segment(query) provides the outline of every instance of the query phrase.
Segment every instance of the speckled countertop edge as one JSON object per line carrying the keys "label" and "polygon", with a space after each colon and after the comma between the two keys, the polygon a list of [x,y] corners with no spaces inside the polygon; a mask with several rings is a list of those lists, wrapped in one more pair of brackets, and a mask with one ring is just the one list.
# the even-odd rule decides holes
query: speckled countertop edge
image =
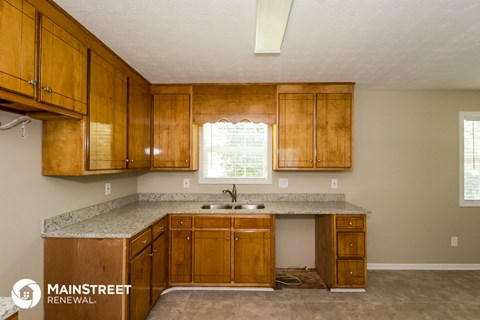
{"label": "speckled countertop edge", "polygon": [[77,222],[60,229],[43,233],[41,237],[48,238],[129,238],[133,236],[170,213],[173,214],[260,214],[293,215],[338,214],[369,214],[370,211],[345,201],[287,201],[261,202],[265,204],[265,209],[252,210],[238,209],[226,209],[206,210],[200,208],[204,201],[138,201],[82,221]]}
{"label": "speckled countertop edge", "polygon": [[19,311],[19,307],[13,302],[12,298],[8,297],[0,297],[0,320],[2,320],[6,319],[14,314]]}

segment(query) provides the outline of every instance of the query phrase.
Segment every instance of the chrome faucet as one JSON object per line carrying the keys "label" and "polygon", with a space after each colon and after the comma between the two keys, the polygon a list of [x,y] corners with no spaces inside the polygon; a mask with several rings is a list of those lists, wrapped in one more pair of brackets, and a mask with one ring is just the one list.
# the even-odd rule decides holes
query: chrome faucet
{"label": "chrome faucet", "polygon": [[225,189],[221,192],[224,193],[222,194],[229,193],[232,199],[232,202],[237,202],[237,193],[235,184],[233,184],[233,187],[231,191],[229,189]]}

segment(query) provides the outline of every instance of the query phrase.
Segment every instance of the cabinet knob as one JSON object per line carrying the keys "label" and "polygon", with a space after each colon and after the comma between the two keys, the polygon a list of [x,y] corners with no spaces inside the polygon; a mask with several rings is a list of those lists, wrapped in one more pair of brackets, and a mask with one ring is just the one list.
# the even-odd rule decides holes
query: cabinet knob
{"label": "cabinet knob", "polygon": [[320,163],[321,161],[322,160],[317,160],[317,163]]}
{"label": "cabinet knob", "polygon": [[354,243],[350,243],[349,246],[353,248],[354,247]]}
{"label": "cabinet knob", "polygon": [[154,256],[154,253],[150,253],[149,256],[152,257]]}
{"label": "cabinet knob", "polygon": [[153,249],[153,251],[152,249],[153,253],[157,252],[157,249]]}
{"label": "cabinet knob", "polygon": [[185,163],[189,163],[189,162],[188,158],[186,161],[185,159]]}
{"label": "cabinet knob", "polygon": [[353,276],[353,272],[351,270],[349,273],[350,276]]}
{"label": "cabinet knob", "polygon": [[33,86],[36,86],[37,85],[37,81],[32,79],[33,80],[28,80],[27,83]]}
{"label": "cabinet knob", "polygon": [[188,242],[190,240],[190,236],[187,236],[186,240],[187,238]]}
{"label": "cabinet knob", "polygon": [[52,93],[53,91],[53,89],[51,87],[47,86],[48,87],[43,87],[42,90],[48,92],[48,93]]}
{"label": "cabinet knob", "polygon": [[312,163],[313,163],[313,160],[310,160],[307,162]]}
{"label": "cabinet knob", "polygon": [[227,242],[229,239],[230,241],[230,237],[226,237]]}
{"label": "cabinet knob", "polygon": [[183,221],[180,221],[180,225],[183,225],[184,224]]}
{"label": "cabinet knob", "polygon": [[142,242],[140,243],[146,244],[147,242],[147,240],[145,239],[140,241]]}
{"label": "cabinet knob", "polygon": [[237,237],[235,237],[235,241],[238,241],[240,239]]}
{"label": "cabinet knob", "polygon": [[349,225],[352,226],[353,226],[353,222],[351,221],[349,221]]}

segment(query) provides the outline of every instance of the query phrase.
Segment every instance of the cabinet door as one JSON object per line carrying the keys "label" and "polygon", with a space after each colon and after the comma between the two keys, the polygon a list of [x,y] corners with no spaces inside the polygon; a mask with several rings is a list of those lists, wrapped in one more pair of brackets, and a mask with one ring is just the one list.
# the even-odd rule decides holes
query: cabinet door
{"label": "cabinet door", "polygon": [[144,320],[150,309],[151,261],[151,247],[149,246],[130,262],[130,283],[131,287],[130,300],[130,320],[140,319]]}
{"label": "cabinet door", "polygon": [[3,0],[0,4],[0,47],[2,51],[0,55],[0,87],[9,90],[22,94],[33,97],[35,92],[35,9],[28,2],[20,0]]}
{"label": "cabinet door", "polygon": [[365,262],[362,258],[362,260],[337,260],[337,285],[347,287],[364,287],[366,284]]}
{"label": "cabinet door", "polygon": [[172,230],[170,240],[170,283],[190,283],[192,279],[192,231],[188,230]]}
{"label": "cabinet door", "polygon": [[352,95],[348,93],[340,94],[317,94],[317,99],[316,152],[317,156],[316,161],[316,166],[320,168],[350,168],[352,165]]}
{"label": "cabinet door", "polygon": [[152,247],[152,254],[153,252],[152,261],[152,305],[159,298],[162,291],[166,288],[167,284],[168,259],[168,255],[166,233],[164,230],[163,233],[153,242]]}
{"label": "cabinet door", "polygon": [[150,153],[151,105],[151,97],[149,87],[147,84],[142,83],[132,80],[129,85],[128,123],[128,168],[150,168]]}
{"label": "cabinet door", "polygon": [[41,26],[41,39],[40,84],[41,88],[39,97],[40,101],[71,110],[84,114],[87,112],[87,48],[84,44],[64,30],[47,17],[43,16]]}
{"label": "cabinet door", "polygon": [[190,97],[188,94],[162,94],[154,96],[154,110],[153,121],[154,125],[153,132],[153,168],[190,168],[191,164],[192,124],[191,118]]}
{"label": "cabinet door", "polygon": [[126,168],[126,157],[127,153],[126,146],[127,122],[127,77],[120,71],[99,56],[93,51],[91,55],[90,72],[90,93],[89,97],[90,101],[89,110],[89,170],[108,169],[121,169]]}
{"label": "cabinet door", "polygon": [[271,232],[265,232],[259,231],[257,232],[235,232],[234,235],[235,239],[234,244],[234,279],[235,283],[249,283],[270,284],[272,280],[272,250]]}
{"label": "cabinet door", "polygon": [[279,104],[277,128],[277,165],[278,169],[306,169],[313,168],[313,161],[314,157],[313,152],[314,147],[313,142],[314,116],[313,118],[314,104],[314,98],[313,94],[279,94]]}
{"label": "cabinet door", "polygon": [[197,230],[194,234],[194,283],[231,283],[231,235],[230,231],[217,231]]}

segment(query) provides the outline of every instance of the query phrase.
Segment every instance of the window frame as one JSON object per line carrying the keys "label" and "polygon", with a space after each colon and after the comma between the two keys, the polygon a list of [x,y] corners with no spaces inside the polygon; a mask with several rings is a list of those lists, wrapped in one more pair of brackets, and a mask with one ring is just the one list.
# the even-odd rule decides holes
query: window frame
{"label": "window frame", "polygon": [[267,125],[267,177],[265,178],[210,178],[204,177],[203,160],[204,139],[203,138],[203,124],[199,129],[199,167],[198,184],[226,184],[253,185],[272,184],[272,177],[273,173],[272,166],[272,145],[273,129],[272,125]]}
{"label": "window frame", "polygon": [[459,134],[460,138],[459,145],[459,165],[460,169],[459,176],[460,177],[459,186],[460,191],[459,194],[459,203],[461,207],[480,207],[480,200],[465,200],[464,193],[464,159],[464,121],[469,120],[480,121],[480,112],[470,111],[472,112],[459,112]]}

